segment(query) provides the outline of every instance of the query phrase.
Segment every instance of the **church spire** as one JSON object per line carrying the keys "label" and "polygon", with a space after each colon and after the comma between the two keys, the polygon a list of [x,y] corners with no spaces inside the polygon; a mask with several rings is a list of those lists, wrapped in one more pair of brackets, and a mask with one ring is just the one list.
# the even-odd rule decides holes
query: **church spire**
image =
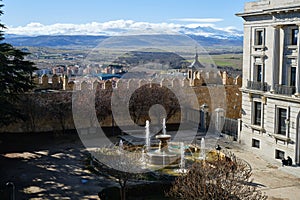
{"label": "church spire", "polygon": [[197,46],[195,46],[195,58],[193,62],[188,68],[196,69],[201,68],[205,68],[205,66],[200,63],[198,59],[198,55]]}
{"label": "church spire", "polygon": [[195,60],[198,60],[198,55],[197,46],[195,46],[195,52],[196,52],[195,56]]}

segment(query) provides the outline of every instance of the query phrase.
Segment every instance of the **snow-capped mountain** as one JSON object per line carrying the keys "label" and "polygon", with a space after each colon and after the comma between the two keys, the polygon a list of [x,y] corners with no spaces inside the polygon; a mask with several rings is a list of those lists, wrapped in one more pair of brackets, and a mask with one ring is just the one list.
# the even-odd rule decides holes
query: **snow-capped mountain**
{"label": "snow-capped mountain", "polygon": [[193,28],[186,27],[182,26],[180,32],[187,35],[191,35],[208,37],[222,39],[238,39],[242,37],[243,37],[243,31],[241,31],[231,27],[224,29],[212,28],[214,27],[206,26],[207,27],[200,26]]}
{"label": "snow-capped mountain", "polygon": [[[203,46],[219,45],[242,46],[243,32],[233,27],[222,28],[218,28],[210,24],[190,24],[186,25],[169,23],[158,23],[135,22],[131,20],[118,20],[113,22],[99,23],[95,22],[83,25],[67,24],[44,25],[37,23],[32,23],[22,27],[17,27],[15,28],[9,27],[6,36],[6,41],[16,46],[49,46],[53,47],[64,46],[87,46],[91,47],[95,46],[105,39],[116,36],[121,36],[129,34],[135,35],[138,41],[134,41],[134,45],[145,44],[151,45],[151,41],[145,41],[141,42],[139,35],[155,35],[155,39],[152,41],[157,41],[157,38],[160,37],[160,42],[164,43],[162,36],[168,34],[172,35],[181,34],[186,35],[195,40]],[[124,41],[128,46],[128,41]],[[118,45],[123,45],[119,43]]]}

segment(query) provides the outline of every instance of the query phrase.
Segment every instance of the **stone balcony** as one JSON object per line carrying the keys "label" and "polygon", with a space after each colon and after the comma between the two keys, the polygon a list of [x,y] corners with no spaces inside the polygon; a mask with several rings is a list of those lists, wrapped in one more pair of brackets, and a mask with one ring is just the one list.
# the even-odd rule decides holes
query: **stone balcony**
{"label": "stone balcony", "polygon": [[275,88],[275,93],[277,94],[286,95],[290,96],[294,94],[296,90],[295,86],[291,86],[276,84],[274,90]]}
{"label": "stone balcony", "polygon": [[247,89],[255,90],[264,91],[268,91],[269,89],[269,87],[267,83],[265,82],[264,82],[248,81],[247,84]]}

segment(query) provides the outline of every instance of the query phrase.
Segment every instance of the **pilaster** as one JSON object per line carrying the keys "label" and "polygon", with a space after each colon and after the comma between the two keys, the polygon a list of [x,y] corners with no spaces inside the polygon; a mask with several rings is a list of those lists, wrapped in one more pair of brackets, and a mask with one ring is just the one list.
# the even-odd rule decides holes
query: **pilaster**
{"label": "pilaster", "polygon": [[277,82],[279,74],[278,73],[278,60],[279,62],[278,55],[279,54],[278,51],[279,47],[278,42],[279,39],[278,34],[280,26],[272,26],[273,30],[273,44],[272,50],[273,48],[272,63],[272,68],[271,85],[270,92],[273,93],[274,93],[275,89],[275,84],[279,83]]}
{"label": "pilaster", "polygon": [[300,74],[299,72],[300,64],[300,60],[299,62],[300,58],[300,24],[298,24],[298,32],[297,47],[297,60],[296,75],[296,87],[295,96],[300,96],[300,76],[299,78]]}

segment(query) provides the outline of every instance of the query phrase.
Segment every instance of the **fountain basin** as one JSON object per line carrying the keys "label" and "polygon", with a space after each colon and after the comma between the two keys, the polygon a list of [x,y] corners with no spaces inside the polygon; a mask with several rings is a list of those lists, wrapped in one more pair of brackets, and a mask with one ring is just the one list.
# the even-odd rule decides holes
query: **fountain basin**
{"label": "fountain basin", "polygon": [[156,135],[156,138],[160,140],[169,140],[171,137],[171,135],[163,134],[159,134],[161,135]]}
{"label": "fountain basin", "polygon": [[163,134],[159,134],[161,135],[157,135],[156,138],[156,139],[160,140],[160,149],[166,149],[164,150],[168,151],[168,142],[167,142],[171,137],[171,135]]}
{"label": "fountain basin", "polygon": [[149,151],[151,152],[147,152],[148,162],[150,165],[163,166],[178,165],[179,156],[176,154],[168,152],[154,151]]}

